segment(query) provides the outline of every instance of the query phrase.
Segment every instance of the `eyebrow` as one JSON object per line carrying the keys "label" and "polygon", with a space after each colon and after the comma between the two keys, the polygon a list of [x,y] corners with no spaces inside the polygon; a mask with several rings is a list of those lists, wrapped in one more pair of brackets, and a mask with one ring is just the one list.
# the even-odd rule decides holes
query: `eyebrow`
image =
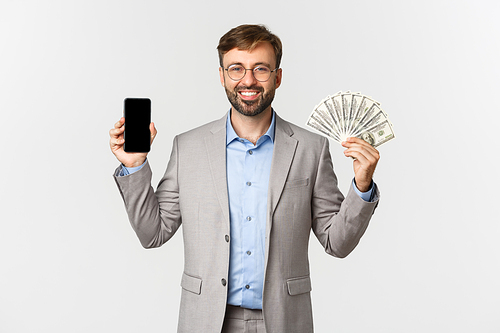
{"label": "eyebrow", "polygon": [[[267,67],[271,68],[271,65],[265,62],[258,62],[254,64],[252,68],[254,68],[260,65],[263,65]],[[240,62],[234,62],[236,63],[232,63],[227,66],[228,68],[233,65],[240,65],[244,67],[246,67]]]}

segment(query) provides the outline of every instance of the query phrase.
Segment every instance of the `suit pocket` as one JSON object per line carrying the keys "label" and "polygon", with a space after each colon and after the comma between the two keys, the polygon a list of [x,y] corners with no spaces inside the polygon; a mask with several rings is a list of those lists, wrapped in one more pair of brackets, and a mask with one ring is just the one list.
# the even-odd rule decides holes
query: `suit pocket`
{"label": "suit pocket", "polygon": [[200,278],[188,275],[184,272],[182,278],[181,283],[181,287],[186,290],[195,294],[200,295],[201,291],[202,279]]}
{"label": "suit pocket", "polygon": [[310,292],[312,290],[311,281],[309,276],[307,276],[303,277],[291,278],[286,281],[287,283],[287,287],[289,295],[297,295]]}
{"label": "suit pocket", "polygon": [[290,180],[285,183],[285,189],[287,189],[297,187],[307,186],[309,183],[309,178],[304,178],[306,179],[302,179]]}

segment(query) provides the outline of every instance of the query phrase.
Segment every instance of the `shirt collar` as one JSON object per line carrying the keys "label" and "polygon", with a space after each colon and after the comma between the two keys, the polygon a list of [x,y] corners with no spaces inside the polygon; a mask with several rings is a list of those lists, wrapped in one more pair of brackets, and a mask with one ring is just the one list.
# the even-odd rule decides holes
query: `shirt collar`
{"label": "shirt collar", "polygon": [[[227,116],[226,135],[226,146],[234,140],[239,138],[234,129],[232,126],[230,119],[231,115],[231,111],[230,110]],[[270,125],[266,133],[260,138],[259,137],[259,141],[263,141],[260,139],[265,136],[268,136],[274,144],[275,132],[275,113],[273,109],[272,110],[272,120]]]}

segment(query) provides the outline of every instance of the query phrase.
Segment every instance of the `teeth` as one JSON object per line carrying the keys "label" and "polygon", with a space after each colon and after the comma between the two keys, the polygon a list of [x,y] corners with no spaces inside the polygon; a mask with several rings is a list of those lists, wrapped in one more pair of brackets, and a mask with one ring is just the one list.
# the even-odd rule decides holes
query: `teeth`
{"label": "teeth", "polygon": [[242,95],[247,96],[253,96],[257,94],[257,92],[240,92]]}

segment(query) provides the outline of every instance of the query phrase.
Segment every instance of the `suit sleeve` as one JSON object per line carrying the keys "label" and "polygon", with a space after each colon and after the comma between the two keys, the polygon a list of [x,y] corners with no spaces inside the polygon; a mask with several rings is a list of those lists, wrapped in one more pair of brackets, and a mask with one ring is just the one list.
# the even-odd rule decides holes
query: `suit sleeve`
{"label": "suit sleeve", "polygon": [[156,192],[152,188],[151,183],[152,173],[148,162],[138,171],[132,174],[120,177],[117,176],[118,168],[115,172],[114,178],[124,201],[129,220],[143,247],[148,248],[152,248],[161,246],[173,236],[181,224],[181,216],[179,206],[179,188],[177,178],[177,167],[178,159],[177,136],[174,141],[170,159],[165,174],[160,183]]}
{"label": "suit sleeve", "polygon": [[334,173],[329,148],[328,140],[325,139],[322,149],[319,162],[316,179],[313,190],[312,203],[312,225],[313,231],[327,253],[334,256],[342,258],[346,257],[358,244],[368,225],[372,215],[378,203],[379,193],[376,184],[374,184],[375,200],[371,202],[366,202],[359,197],[351,186],[346,197],[344,198],[337,186],[337,179]]}

